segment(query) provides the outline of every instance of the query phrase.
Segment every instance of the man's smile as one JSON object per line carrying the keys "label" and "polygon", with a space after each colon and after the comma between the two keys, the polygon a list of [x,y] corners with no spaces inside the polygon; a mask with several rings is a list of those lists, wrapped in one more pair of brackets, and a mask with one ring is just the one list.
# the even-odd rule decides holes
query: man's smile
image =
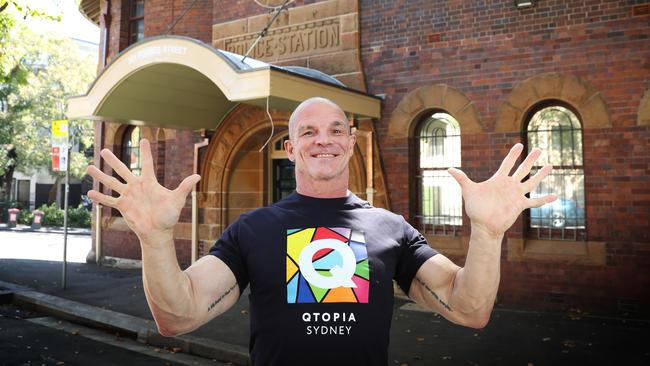
{"label": "man's smile", "polygon": [[338,156],[338,154],[328,153],[320,153],[316,154],[312,154],[311,157],[316,158],[333,158]]}

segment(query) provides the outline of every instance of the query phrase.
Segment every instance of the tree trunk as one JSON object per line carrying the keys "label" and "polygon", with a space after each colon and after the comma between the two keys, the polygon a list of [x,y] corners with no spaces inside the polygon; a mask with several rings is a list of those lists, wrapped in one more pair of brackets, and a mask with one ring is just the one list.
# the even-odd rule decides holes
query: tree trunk
{"label": "tree trunk", "polygon": [[0,181],[4,190],[3,194],[8,202],[9,201],[11,192],[13,177],[16,165],[15,161],[17,157],[16,150],[14,146],[10,146],[7,152],[7,157],[14,161],[7,167],[5,174]]}
{"label": "tree trunk", "polygon": [[50,205],[55,202],[57,201],[58,192],[60,183],[60,177],[56,175],[55,181],[51,189],[50,190],[48,197],[48,205]]}

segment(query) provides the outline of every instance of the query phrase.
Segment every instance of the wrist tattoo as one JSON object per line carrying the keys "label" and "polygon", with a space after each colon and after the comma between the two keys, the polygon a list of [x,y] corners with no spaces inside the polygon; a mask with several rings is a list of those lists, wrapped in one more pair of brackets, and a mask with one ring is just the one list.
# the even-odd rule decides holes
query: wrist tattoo
{"label": "wrist tattoo", "polygon": [[420,285],[424,287],[444,308],[451,312],[453,312],[453,311],[448,304],[443,301],[434,291],[429,288],[427,284],[420,279],[416,277],[416,279]]}
{"label": "wrist tattoo", "polygon": [[208,312],[210,311],[227,296],[237,285],[236,283],[235,283],[221,295],[215,301],[210,304],[208,308]]}

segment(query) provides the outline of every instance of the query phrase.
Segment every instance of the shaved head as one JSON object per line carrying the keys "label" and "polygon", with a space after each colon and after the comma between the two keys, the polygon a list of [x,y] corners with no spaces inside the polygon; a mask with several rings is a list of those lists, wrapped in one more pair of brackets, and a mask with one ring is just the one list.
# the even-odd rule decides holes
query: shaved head
{"label": "shaved head", "polygon": [[307,99],[298,105],[298,107],[294,110],[289,119],[289,138],[292,139],[296,135],[294,130],[297,122],[299,120],[302,113],[307,110],[311,107],[315,105],[328,105],[338,110],[344,119],[342,120],[347,121],[347,117],[345,113],[337,104],[330,100],[326,98],[320,97],[314,97]]}

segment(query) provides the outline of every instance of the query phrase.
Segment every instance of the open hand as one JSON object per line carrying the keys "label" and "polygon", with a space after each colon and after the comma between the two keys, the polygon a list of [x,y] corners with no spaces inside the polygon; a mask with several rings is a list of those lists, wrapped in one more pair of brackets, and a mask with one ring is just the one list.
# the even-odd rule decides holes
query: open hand
{"label": "open hand", "polygon": [[534,163],[539,157],[541,153],[540,149],[534,148],[511,177],[509,173],[523,150],[523,145],[519,143],[513,146],[496,173],[486,181],[477,183],[469,179],[465,173],[458,169],[452,168],[448,170],[460,185],[465,204],[465,210],[472,224],[472,229],[480,229],[494,237],[502,235],[514,222],[523,210],[534,207],[538,207],[554,201],[557,197],[553,194],[537,198],[529,198],[524,195],[534,190],[545,177],[552,171],[552,165],[546,165],[528,180],[521,182],[529,173]]}
{"label": "open hand", "polygon": [[175,190],[169,190],[158,183],[154,173],[154,167],[149,140],[142,139],[140,145],[142,168],[140,177],[135,175],[108,149],[103,149],[100,154],[106,162],[127,183],[122,183],[117,179],[104,173],[94,166],[88,166],[87,171],[93,178],[119,194],[119,197],[114,197],[92,190],[88,192],[88,196],[95,202],[118,209],[128,225],[138,236],[141,240],[149,236],[155,236],[165,231],[170,232],[178,221],[181,210],[185,204],[187,196],[200,178],[199,174],[194,174],[184,179]]}

